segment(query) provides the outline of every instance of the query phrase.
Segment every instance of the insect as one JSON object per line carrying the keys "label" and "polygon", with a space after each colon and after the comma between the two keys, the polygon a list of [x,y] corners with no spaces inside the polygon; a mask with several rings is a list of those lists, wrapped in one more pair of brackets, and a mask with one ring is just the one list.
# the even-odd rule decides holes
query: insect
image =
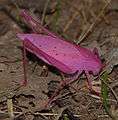
{"label": "insect", "polygon": [[[50,65],[54,66],[62,72],[66,74],[71,74],[69,75],[76,73],[75,77],[72,78],[74,79],[65,80],[64,85],[62,81],[60,84],[60,87],[56,90],[50,101],[54,98],[56,94],[62,87],[63,86],[68,84],[78,78],[78,76],[82,74],[83,73],[85,73],[86,76],[88,81],[89,88],[92,92],[93,91],[90,77],[90,73],[92,73],[94,75],[98,75],[102,68],[102,64],[96,48],[92,51],[88,49],[72,43],[68,42],[62,38],[57,36],[53,33],[49,31],[40,24],[40,22],[32,17],[26,10],[22,10],[20,13],[20,14],[24,20],[33,31],[35,33],[26,34],[22,33],[18,33],[17,36],[19,38],[23,41],[24,52],[25,54],[25,49],[26,49],[37,56],[39,58]],[[46,34],[41,34],[41,30]]]}

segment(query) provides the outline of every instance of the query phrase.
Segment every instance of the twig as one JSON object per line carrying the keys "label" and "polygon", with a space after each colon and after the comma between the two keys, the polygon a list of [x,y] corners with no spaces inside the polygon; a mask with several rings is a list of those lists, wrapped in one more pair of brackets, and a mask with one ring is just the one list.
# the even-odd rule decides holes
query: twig
{"label": "twig", "polygon": [[[35,115],[48,116],[58,116],[60,114],[54,113],[42,113],[36,112],[38,113],[32,113],[30,114]],[[15,115],[18,114],[17,119],[19,115],[20,116],[24,114],[23,112],[13,112]],[[2,114],[6,116],[7,118],[8,116],[8,112],[0,111],[0,114]],[[102,118],[100,117],[104,118],[102,117],[107,117],[109,116],[105,114],[103,115],[99,115],[98,118]],[[74,114],[75,117],[79,117],[83,116],[83,115],[78,114],[80,115]],[[84,116],[85,116],[89,114],[84,114]],[[28,113],[28,112],[27,111],[27,113]],[[16,117],[15,116],[15,118],[16,118]]]}
{"label": "twig", "polygon": [[23,60],[19,59],[18,60],[8,61],[9,60],[1,61],[0,62],[1,63],[15,63]]}
{"label": "twig", "polygon": [[115,82],[112,84],[111,85],[112,90],[114,87],[118,86],[118,81]]}
{"label": "twig", "polygon": [[[37,115],[50,116],[59,116],[59,114],[53,113],[34,113],[32,114]],[[83,116],[81,115],[74,114],[76,115],[73,116],[78,117]]]}

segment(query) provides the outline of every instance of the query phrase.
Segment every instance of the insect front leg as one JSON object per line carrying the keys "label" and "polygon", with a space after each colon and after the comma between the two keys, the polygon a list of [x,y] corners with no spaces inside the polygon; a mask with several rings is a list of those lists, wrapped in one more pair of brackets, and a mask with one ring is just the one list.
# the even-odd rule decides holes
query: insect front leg
{"label": "insect front leg", "polygon": [[96,94],[98,96],[100,96],[100,93],[94,90],[92,86],[92,82],[91,77],[88,71],[85,71],[85,74],[87,78],[88,86],[89,89],[91,93]]}
{"label": "insect front leg", "polygon": [[23,70],[24,76],[24,80],[21,81],[21,85],[26,86],[27,84],[27,78],[26,65],[27,63],[26,54],[25,41],[24,39],[23,44],[23,50],[22,54],[23,58]]}

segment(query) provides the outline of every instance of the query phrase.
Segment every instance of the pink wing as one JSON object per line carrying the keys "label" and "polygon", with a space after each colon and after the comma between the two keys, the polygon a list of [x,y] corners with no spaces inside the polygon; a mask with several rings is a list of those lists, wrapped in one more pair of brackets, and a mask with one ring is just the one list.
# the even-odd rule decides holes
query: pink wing
{"label": "pink wing", "polygon": [[27,49],[31,52],[33,53],[41,59],[47,63],[56,67],[60,70],[64,72],[65,73],[70,74],[75,73],[78,69],[81,74],[83,66],[81,65],[84,65],[79,62],[83,61],[81,59],[81,51],[79,51],[77,46],[66,41],[46,35],[36,34],[17,34],[17,35],[21,40],[25,40],[25,44]]}

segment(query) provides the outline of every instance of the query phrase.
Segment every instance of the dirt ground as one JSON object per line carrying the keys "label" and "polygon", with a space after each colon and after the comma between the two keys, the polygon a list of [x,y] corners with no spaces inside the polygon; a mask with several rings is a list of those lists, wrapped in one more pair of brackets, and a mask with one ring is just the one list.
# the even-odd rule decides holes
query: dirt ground
{"label": "dirt ground", "polygon": [[[69,0],[34,0],[0,0],[0,120],[67,120],[118,120],[118,0],[74,0],[73,1]],[[26,69],[28,82],[26,86],[19,87],[20,83],[24,80],[24,77],[22,55],[23,50],[22,43],[16,36],[16,33],[22,32],[31,33],[31,31],[20,17],[18,11],[22,9],[26,9],[42,20],[43,25],[46,26],[50,30],[70,41],[80,45],[88,48],[92,50],[95,46],[97,48],[102,61],[105,65],[104,71],[107,71],[108,75],[108,80],[106,84],[108,91],[108,110],[106,110],[104,100],[101,96],[94,95],[88,90],[87,85],[87,81],[85,75],[81,75],[76,81],[62,89],[59,94],[55,97],[53,102],[46,108],[45,105],[59,84],[62,79],[61,72],[57,69],[53,67],[48,65],[42,61],[34,55],[28,52],[27,53]],[[92,84],[95,90],[101,91],[101,80],[95,77],[92,78],[95,79]],[[44,69],[45,66],[48,69]]]}

